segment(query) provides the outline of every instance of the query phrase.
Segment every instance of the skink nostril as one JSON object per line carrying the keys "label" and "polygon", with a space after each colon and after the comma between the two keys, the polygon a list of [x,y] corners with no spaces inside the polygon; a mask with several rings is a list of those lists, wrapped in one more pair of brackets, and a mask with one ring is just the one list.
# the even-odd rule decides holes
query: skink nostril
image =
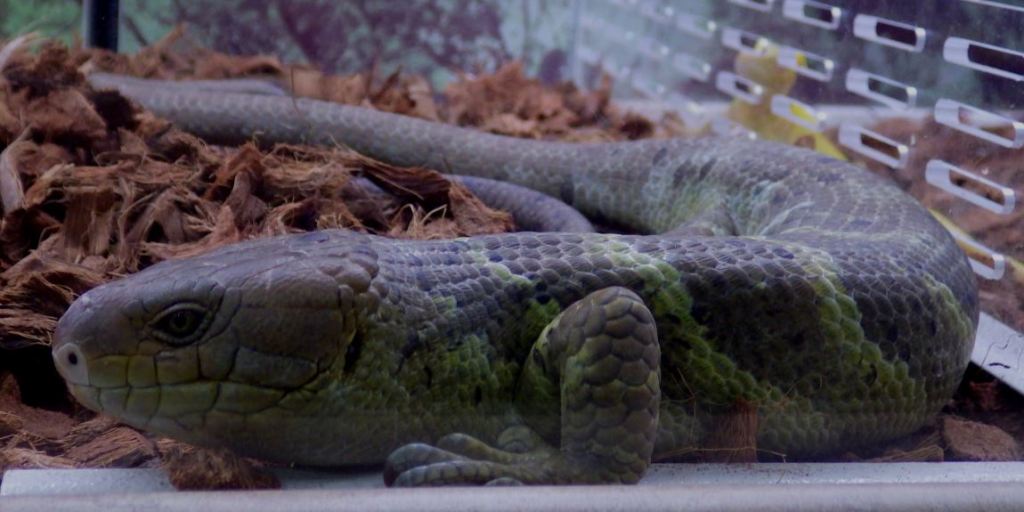
{"label": "skink nostril", "polygon": [[86,366],[86,361],[83,357],[78,346],[72,343],[62,345],[54,352],[53,357],[58,370],[65,379],[72,383],[79,384],[88,384],[88,372]]}

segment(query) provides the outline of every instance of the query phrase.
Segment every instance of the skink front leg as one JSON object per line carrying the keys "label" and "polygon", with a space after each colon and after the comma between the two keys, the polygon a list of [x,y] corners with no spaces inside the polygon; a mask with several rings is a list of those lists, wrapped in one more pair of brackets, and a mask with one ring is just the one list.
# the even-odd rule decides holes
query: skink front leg
{"label": "skink front leg", "polygon": [[410,444],[395,451],[387,461],[385,480],[388,485],[610,483],[636,483],[648,468],[657,432],[660,395],[660,352],[654,318],[638,296],[625,288],[611,287],[591,294],[566,309],[552,321],[536,341],[520,378],[517,402],[523,418],[536,435],[518,426],[503,437],[504,450],[463,434],[452,434],[441,439],[436,447],[423,444]]}

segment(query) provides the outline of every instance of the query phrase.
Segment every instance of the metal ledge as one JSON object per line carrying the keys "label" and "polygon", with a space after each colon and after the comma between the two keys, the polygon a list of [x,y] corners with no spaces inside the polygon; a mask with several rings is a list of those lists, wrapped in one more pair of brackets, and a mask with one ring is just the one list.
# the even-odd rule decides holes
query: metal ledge
{"label": "metal ledge", "polygon": [[[1002,462],[982,463],[948,462],[944,463],[770,463],[748,464],[655,464],[640,483],[639,487],[705,486],[748,486],[767,485],[788,487],[810,485],[1012,483],[1024,488],[1024,462]],[[174,490],[165,473],[159,469],[42,469],[7,471],[0,487],[0,497],[170,492]],[[283,490],[335,490],[384,489],[379,471],[321,471],[286,469],[271,470],[281,482]]]}
{"label": "metal ledge", "polygon": [[474,488],[467,487],[436,489],[384,489],[378,472],[326,472],[283,469],[274,471],[282,481],[282,491],[174,492],[164,473],[156,469],[17,470],[6,472],[0,491],[0,511],[40,510],[102,512],[117,510],[153,510],[161,512],[207,510],[286,511],[415,509],[424,511],[503,510],[766,510],[1024,510],[1024,462],[990,463],[808,463],[724,464],[655,464],[640,485],[634,486]]}
{"label": "metal ledge", "polygon": [[355,511],[406,510],[459,512],[470,511],[556,510],[561,512],[591,510],[635,511],[639,510],[738,511],[808,511],[812,510],[913,511],[922,510],[967,511],[1020,511],[1024,505],[1024,486],[1018,483],[961,483],[873,484],[742,485],[695,485],[685,484],[670,486],[521,487],[417,489],[389,489],[226,492],[195,492],[46,497],[12,497],[0,501],[0,509],[9,512],[49,510],[55,512],[110,512],[118,510],[140,510],[165,512],[224,511],[244,510],[248,512],[328,511],[351,510]]}

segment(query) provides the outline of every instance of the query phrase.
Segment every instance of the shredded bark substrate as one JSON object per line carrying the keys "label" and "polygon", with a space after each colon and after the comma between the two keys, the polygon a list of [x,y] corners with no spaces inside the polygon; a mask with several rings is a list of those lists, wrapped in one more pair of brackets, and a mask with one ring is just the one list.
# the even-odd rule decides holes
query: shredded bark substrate
{"label": "shredded bark substrate", "polygon": [[[116,93],[91,90],[81,72],[101,70],[152,78],[221,78],[256,77],[276,83],[292,94],[363,106],[520,137],[586,142],[690,135],[695,132],[671,114],[655,121],[618,109],[611,102],[610,80],[591,92],[568,85],[549,87],[526,77],[516,62],[488,75],[462,78],[437,97],[423,78],[396,73],[381,77],[374,71],[348,76],[330,76],[308,68],[284,65],[272,56],[234,57],[199,48],[178,28],[163,40],[133,56],[44,44],[35,52],[18,48],[0,53],[0,206],[3,216],[0,225],[0,472],[9,468],[112,467],[166,467],[178,488],[266,488],[278,485],[261,464],[217,450],[203,450],[145,434],[77,406],[67,395],[49,357],[49,343],[55,323],[74,298],[96,285],[139,270],[164,259],[190,256],[220,245],[256,237],[337,227],[406,238],[443,238],[514,230],[510,215],[487,208],[468,191],[430,169],[392,167],[343,148],[316,148],[282,145],[264,151],[250,144],[237,148],[211,147],[148,113]],[[935,424],[902,441],[861,453],[844,454],[836,460],[1020,460],[1024,429],[1021,396],[974,368]],[[949,213],[983,242],[1023,254],[1019,214],[1010,219],[980,215],[923,185],[923,162],[914,161],[892,179],[933,207]],[[684,460],[731,461],[777,460],[785,457],[756,450],[756,409],[739,403],[707,450],[676,454]],[[1021,152],[977,148],[968,138],[929,124],[927,141],[954,163],[984,170],[992,179],[1019,187],[1022,178],[1011,171]],[[1024,324],[1021,283],[1010,278],[983,284],[983,307],[1019,328]],[[896,124],[878,127],[885,133],[918,132],[922,127]],[[390,195],[370,194],[356,178],[366,177]]]}

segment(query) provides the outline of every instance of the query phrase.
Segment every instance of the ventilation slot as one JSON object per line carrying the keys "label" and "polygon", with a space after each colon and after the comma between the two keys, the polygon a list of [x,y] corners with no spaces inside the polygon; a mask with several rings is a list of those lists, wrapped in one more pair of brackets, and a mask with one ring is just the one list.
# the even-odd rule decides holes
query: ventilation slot
{"label": "ventilation slot", "polygon": [[759,57],[764,55],[767,49],[768,40],[756,34],[732,28],[727,27],[723,28],[721,40],[723,45],[727,47],[745,54]]}
{"label": "ventilation slot", "polygon": [[998,280],[1002,278],[1005,272],[1005,257],[998,253],[971,239],[957,231],[950,231],[955,240],[968,256],[969,263],[975,273],[984,279],[993,280]]}
{"label": "ventilation slot", "polygon": [[969,171],[957,167],[947,162],[938,159],[929,161],[926,167],[926,181],[930,184],[955,196],[998,214],[1006,215],[1012,213],[1015,207],[1015,193],[1013,189],[999,184]]}
{"label": "ventilation slot", "polygon": [[725,93],[735,98],[751,104],[759,104],[763,94],[763,87],[757,83],[728,71],[720,71],[716,77],[716,88]]}
{"label": "ventilation slot", "polygon": [[1005,78],[1017,81],[1024,81],[1024,53],[956,37],[950,37],[945,41],[943,49],[943,58],[949,62]]}
{"label": "ventilation slot", "polygon": [[795,0],[786,0],[783,6],[783,15],[787,18],[809,25],[830,30],[834,30],[838,28],[842,13],[841,8],[813,1]]}
{"label": "ventilation slot", "polygon": [[774,95],[771,100],[771,112],[775,115],[780,117],[814,132],[820,132],[822,128],[822,124],[825,120],[825,115],[815,110],[812,106],[783,95]]}
{"label": "ventilation slot", "polygon": [[831,80],[835,66],[832,60],[809,52],[786,46],[780,46],[779,53],[777,59],[777,63],[781,66],[794,71],[803,76],[822,82],[827,82]]}
{"label": "ventilation slot", "polygon": [[1024,146],[1024,123],[952,100],[943,98],[936,103],[934,113],[936,122],[993,143],[1003,147],[1016,149]]}
{"label": "ventilation slot", "polygon": [[772,8],[775,0],[729,0],[731,3],[751,9],[763,12],[769,12]]}
{"label": "ventilation slot", "polygon": [[844,123],[840,126],[839,135],[840,144],[862,155],[892,168],[904,168],[909,150],[907,146],[885,136],[851,123]]}
{"label": "ventilation slot", "polygon": [[924,48],[926,32],[923,28],[884,19],[868,15],[857,15],[854,20],[854,34],[860,38],[888,46],[912,52],[921,52]]}
{"label": "ventilation slot", "polygon": [[846,79],[846,87],[851,92],[895,109],[905,109],[915,106],[917,95],[917,88],[884,77],[853,68],[848,71]]}

